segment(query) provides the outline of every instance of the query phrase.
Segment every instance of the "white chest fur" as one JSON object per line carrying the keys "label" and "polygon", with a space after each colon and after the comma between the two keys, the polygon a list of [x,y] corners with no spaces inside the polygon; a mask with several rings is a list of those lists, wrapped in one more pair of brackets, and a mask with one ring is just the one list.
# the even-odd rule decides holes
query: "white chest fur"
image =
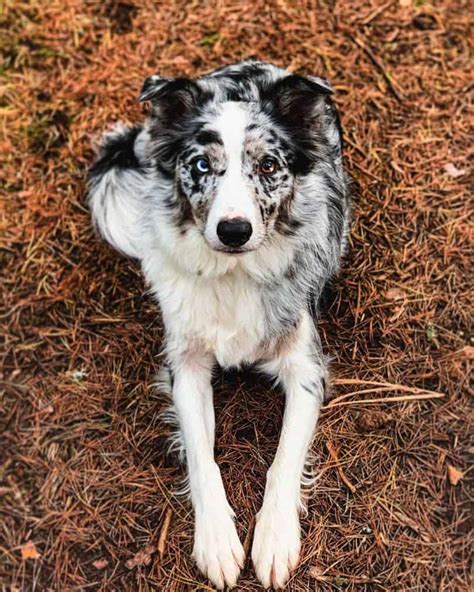
{"label": "white chest fur", "polygon": [[163,256],[148,262],[144,269],[147,279],[159,301],[168,334],[168,348],[179,350],[195,346],[212,353],[220,365],[224,367],[237,366],[246,362],[254,362],[264,339],[264,317],[260,292],[257,283],[238,266],[227,273],[214,277],[204,277],[178,270],[174,262]]}

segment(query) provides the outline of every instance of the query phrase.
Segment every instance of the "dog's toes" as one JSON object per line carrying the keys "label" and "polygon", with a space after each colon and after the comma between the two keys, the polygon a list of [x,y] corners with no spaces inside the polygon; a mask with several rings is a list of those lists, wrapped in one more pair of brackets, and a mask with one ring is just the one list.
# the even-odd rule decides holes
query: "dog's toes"
{"label": "dog's toes", "polygon": [[196,524],[195,542],[193,555],[200,570],[219,590],[227,586],[231,588],[235,586],[245,559],[245,553],[239,539],[231,516],[223,516],[218,520],[206,520]]}
{"label": "dog's toes", "polygon": [[245,552],[243,547],[236,533],[235,532],[235,536],[232,542],[232,552],[234,559],[238,565],[240,569],[243,569],[245,561]]}
{"label": "dog's toes", "polygon": [[[195,553],[197,565],[201,571],[218,589],[222,589],[227,585],[230,589],[236,585],[240,572],[241,568],[230,547],[225,548],[222,547],[218,548],[208,549],[202,554]],[[200,554],[200,560],[197,559]]]}
{"label": "dog's toes", "polygon": [[272,577],[272,584],[274,589],[278,590],[284,588],[290,576],[291,570],[293,569],[290,562],[289,557],[281,557],[278,561],[275,557],[273,562]]}
{"label": "dog's toes", "polygon": [[297,511],[292,512],[288,511],[284,512],[271,508],[267,510],[264,505],[259,515],[256,524],[252,552],[252,559],[257,577],[265,588],[272,587],[276,589],[284,588],[289,578],[291,572],[298,564],[300,548],[300,531]]}
{"label": "dog's toes", "polygon": [[208,572],[208,578],[221,589],[225,586],[231,588],[236,585],[240,572],[240,568],[233,558],[214,557],[213,559]]}

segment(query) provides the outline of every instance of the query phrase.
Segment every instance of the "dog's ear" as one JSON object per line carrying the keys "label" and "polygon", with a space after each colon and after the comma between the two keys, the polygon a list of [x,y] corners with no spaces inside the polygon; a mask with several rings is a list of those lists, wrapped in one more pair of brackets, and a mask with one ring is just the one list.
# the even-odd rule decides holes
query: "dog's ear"
{"label": "dog's ear", "polygon": [[321,78],[315,77],[306,77],[298,75],[290,75],[276,82],[270,93],[272,103],[278,112],[291,122],[299,124],[319,110],[318,107],[323,108],[333,91],[329,82]]}
{"label": "dog's ear", "polygon": [[159,76],[160,75],[153,75],[145,79],[138,100],[141,102],[152,100],[159,92],[166,85],[171,82],[171,79]]}
{"label": "dog's ear", "polygon": [[144,83],[138,99],[140,102],[147,101],[151,101],[153,108],[153,113],[157,114],[163,119],[170,121],[177,119],[197,106],[201,93],[201,89],[195,81],[185,78],[181,78],[169,79],[155,75],[146,79]]}

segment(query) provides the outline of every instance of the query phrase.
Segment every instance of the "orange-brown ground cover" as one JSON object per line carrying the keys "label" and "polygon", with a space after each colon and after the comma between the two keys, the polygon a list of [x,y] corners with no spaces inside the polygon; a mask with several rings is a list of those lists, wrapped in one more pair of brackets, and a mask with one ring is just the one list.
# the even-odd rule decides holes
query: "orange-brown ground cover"
{"label": "orange-brown ground cover", "polygon": [[[467,590],[469,541],[468,438],[469,407],[467,373],[473,350],[469,338],[469,192],[469,2],[460,0],[322,1],[151,2],[6,0],[0,9],[3,64],[0,73],[2,203],[1,226],[1,311],[0,580],[3,590],[156,590],[177,591],[209,589],[191,562],[192,520],[189,505],[172,495],[182,471],[164,454],[167,430],[158,417],[164,401],[152,386],[159,358],[162,331],[158,309],[147,295],[136,263],[122,259],[93,236],[84,199],[84,175],[92,159],[91,138],[119,119],[135,121],[143,116],[136,99],[144,76],[157,71],[169,75],[192,75],[251,55],[333,80],[346,134],[346,164],[358,184],[350,251],[320,325],[326,347],[333,357],[334,401],[323,411],[315,444],[319,476],[304,524],[302,560],[287,589],[292,590]],[[216,378],[217,455],[242,538],[250,545],[252,519],[261,502],[265,472],[276,449],[283,399],[259,378],[245,373]],[[238,590],[259,590],[249,562],[239,582]],[[391,383],[386,389],[372,382]]]}

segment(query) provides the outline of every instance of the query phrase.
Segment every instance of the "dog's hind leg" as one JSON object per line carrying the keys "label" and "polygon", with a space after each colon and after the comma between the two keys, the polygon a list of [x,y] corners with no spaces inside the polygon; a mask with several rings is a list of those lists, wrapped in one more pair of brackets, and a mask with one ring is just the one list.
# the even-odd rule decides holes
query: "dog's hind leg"
{"label": "dog's hind leg", "polygon": [[220,589],[226,585],[230,587],[235,585],[245,557],[234,523],[234,514],[227,501],[220,472],[214,459],[214,415],[212,405],[211,373],[213,361],[210,356],[194,353],[180,356],[170,361],[173,371],[174,380],[172,397],[184,444],[187,464],[190,495],[195,514],[195,535],[193,555],[201,571]]}
{"label": "dog's hind leg", "polygon": [[252,558],[257,576],[265,588],[272,585],[276,588],[284,587],[291,570],[295,568],[299,560],[300,544],[300,534],[299,513],[303,506],[301,502],[301,481],[309,448],[312,442],[320,408],[323,401],[327,373],[318,335],[309,314],[305,313],[301,320],[294,341],[271,360],[262,365],[263,370],[278,378],[285,391],[286,403],[280,440],[274,461],[267,474],[267,481],[262,507],[257,516],[252,551]]}

